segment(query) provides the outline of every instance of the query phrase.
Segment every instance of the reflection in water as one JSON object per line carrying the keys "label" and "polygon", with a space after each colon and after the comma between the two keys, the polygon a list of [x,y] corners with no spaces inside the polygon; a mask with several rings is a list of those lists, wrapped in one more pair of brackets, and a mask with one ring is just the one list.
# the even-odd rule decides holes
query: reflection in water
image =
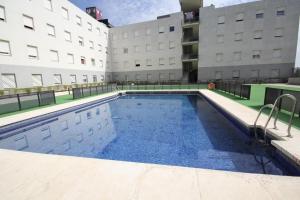
{"label": "reflection in water", "polygon": [[[0,141],[0,148],[34,152],[68,155],[98,158],[138,162],[184,166],[256,173],[262,173],[262,167],[255,162],[252,153],[252,149],[239,136],[244,134],[219,113],[200,96],[190,95],[131,95],[123,96],[116,100],[82,111],[73,112],[59,116],[56,120],[29,130],[26,130]],[[272,162],[267,167],[268,172],[274,174],[285,174],[286,172]]]}

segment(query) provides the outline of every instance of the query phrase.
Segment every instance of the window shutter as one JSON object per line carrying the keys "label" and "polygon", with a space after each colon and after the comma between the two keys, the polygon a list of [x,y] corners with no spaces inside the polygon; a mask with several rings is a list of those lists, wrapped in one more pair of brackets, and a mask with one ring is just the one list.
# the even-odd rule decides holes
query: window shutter
{"label": "window shutter", "polygon": [[0,40],[0,54],[2,54],[9,55],[10,53],[10,46],[8,41],[6,41]]}
{"label": "window shutter", "polygon": [[33,20],[33,18],[23,15],[23,20],[24,26],[32,28],[34,27]]}

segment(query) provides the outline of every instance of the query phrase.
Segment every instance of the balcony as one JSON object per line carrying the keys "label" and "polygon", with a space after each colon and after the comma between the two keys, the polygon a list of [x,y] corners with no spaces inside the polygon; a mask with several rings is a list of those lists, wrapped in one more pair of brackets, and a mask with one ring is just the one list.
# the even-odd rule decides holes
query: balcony
{"label": "balcony", "polygon": [[182,45],[186,45],[197,44],[199,40],[199,38],[197,37],[186,37],[188,38],[183,38],[182,41]]}
{"label": "balcony", "polygon": [[183,62],[196,61],[198,60],[198,55],[196,54],[186,54],[182,55],[182,60]]}
{"label": "balcony", "polygon": [[184,14],[184,25],[195,24],[195,23],[198,24],[199,22],[199,11],[189,11],[191,12],[186,12],[182,13]]}

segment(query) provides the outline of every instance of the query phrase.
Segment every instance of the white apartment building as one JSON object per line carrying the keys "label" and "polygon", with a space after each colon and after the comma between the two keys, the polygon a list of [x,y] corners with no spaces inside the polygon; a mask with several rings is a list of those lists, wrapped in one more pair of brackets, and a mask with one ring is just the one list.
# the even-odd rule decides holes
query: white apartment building
{"label": "white apartment building", "polygon": [[[180,12],[158,17],[156,20],[112,28],[108,28],[75,6],[67,0],[0,0],[0,68],[1,80],[0,89],[18,87],[49,86],[59,84],[68,84],[109,81],[158,82],[178,81],[187,82],[202,82],[221,79],[252,79],[287,78],[291,76],[296,63],[297,41],[299,29],[300,0],[265,0],[219,8],[212,6],[202,8],[202,0],[180,0],[182,11]],[[299,64],[299,49],[297,60]]]}
{"label": "white apartment building", "polygon": [[110,29],[111,35],[111,60],[112,58],[113,79],[117,81],[143,81],[152,82],[157,81],[180,80],[182,76],[182,66],[181,57],[182,53],[181,40],[182,36],[181,19],[181,12],[173,14],[159,17],[157,20],[135,24]]}
{"label": "white apartment building", "polygon": [[110,71],[108,59],[108,42],[109,30],[105,25],[97,21],[75,6],[67,0],[0,0],[0,65],[1,83],[0,88],[28,87],[39,86],[47,86],[64,84],[87,83],[105,81],[105,73]]}

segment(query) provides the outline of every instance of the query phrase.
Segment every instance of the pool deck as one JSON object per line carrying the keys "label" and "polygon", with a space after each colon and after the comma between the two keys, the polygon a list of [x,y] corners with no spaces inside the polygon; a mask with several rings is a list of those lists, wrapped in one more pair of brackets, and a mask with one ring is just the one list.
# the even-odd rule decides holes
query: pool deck
{"label": "pool deck", "polygon": [[[295,200],[300,198],[300,177],[294,177],[278,176],[230,172],[159,165],[125,162],[65,156],[50,155],[4,150],[0,150],[0,199],[10,200],[41,199],[45,200],[50,199],[79,200],[91,199],[112,200],[154,200],[164,200],[168,199],[177,200],[228,199],[232,200],[237,199],[261,199],[265,200],[284,199]],[[201,93],[219,106],[229,114],[245,125],[252,126],[258,112],[218,94],[207,90],[200,90]],[[271,143],[288,156],[299,163],[300,157],[300,130],[292,129],[293,138],[286,137],[286,124],[278,122],[278,131],[269,127],[268,132],[279,139]],[[59,110],[94,101],[120,93],[120,91],[80,100],[47,108],[32,111],[2,118],[0,123],[0,127],[12,123]],[[262,125],[267,116],[264,115],[258,124]]]}

